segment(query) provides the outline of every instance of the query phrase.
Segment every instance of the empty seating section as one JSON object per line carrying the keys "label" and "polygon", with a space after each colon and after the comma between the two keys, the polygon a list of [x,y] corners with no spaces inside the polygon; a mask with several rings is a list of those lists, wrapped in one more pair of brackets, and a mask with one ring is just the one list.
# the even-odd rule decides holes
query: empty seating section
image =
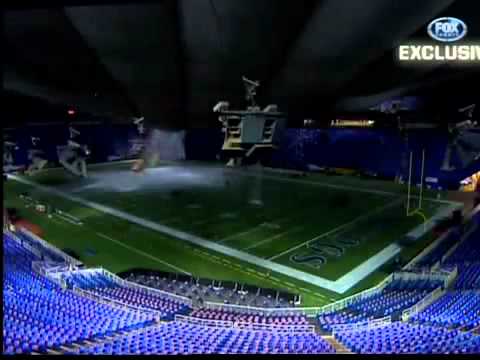
{"label": "empty seating section", "polygon": [[36,259],[23,248],[4,235],[4,284],[3,300],[4,322],[4,353],[28,353],[32,351],[44,351],[48,348],[56,348],[63,345],[113,334],[121,330],[127,330],[153,323],[151,316],[130,311],[92,301],[62,288],[44,277],[36,274],[31,269],[31,261]]}
{"label": "empty seating section", "polygon": [[45,256],[49,257],[52,261],[61,262],[65,261],[64,260],[60,255],[47,248],[38,242],[33,240],[27,235],[20,231],[16,233],[16,235],[21,241],[26,243],[32,247],[36,249]]}
{"label": "empty seating section", "polygon": [[440,282],[433,282],[425,280],[406,281],[402,280],[395,280],[390,283],[380,292],[369,297],[357,300],[350,304],[345,308],[341,310],[322,314],[318,316],[318,323],[321,329],[325,331],[331,331],[333,325],[340,324],[350,324],[387,316],[396,316],[400,315],[402,311],[414,305],[436,288],[443,284]]}
{"label": "empty seating section", "polygon": [[73,272],[63,275],[62,278],[66,281],[67,285],[71,286],[75,286],[84,289],[93,289],[99,287],[116,287],[118,286],[114,281],[100,273]]}
{"label": "empty seating section", "polygon": [[81,354],[209,354],[267,354],[284,353],[307,354],[331,353],[335,351],[331,344],[318,335],[309,333],[301,334],[290,334],[256,331],[247,331],[236,329],[206,327],[179,322],[170,322],[131,334],[127,334],[112,341],[96,345],[85,347],[75,352]]}
{"label": "empty seating section", "polygon": [[405,323],[401,322],[396,322],[386,326],[375,328],[338,334],[337,338],[354,352],[367,354],[372,353],[392,354],[407,353],[421,353],[425,354],[446,353],[476,353],[480,352],[480,337],[476,336],[471,333],[464,333],[457,330],[449,330],[445,328]]}
{"label": "empty seating section", "polygon": [[459,290],[480,290],[480,263],[476,264],[466,265],[459,265],[459,273],[455,283],[455,288]]}
{"label": "empty seating section", "polygon": [[201,309],[195,309],[189,316],[211,320],[217,320],[237,322],[247,322],[257,324],[280,325],[309,325],[308,319],[303,315],[294,314],[282,316],[269,316],[257,314],[244,314],[232,311]]}
{"label": "empty seating section", "polygon": [[[193,310],[185,303],[167,294],[118,282],[100,271],[85,270],[65,273],[66,289],[32,270],[32,262],[42,260],[28,250],[33,247],[67,268],[61,257],[20,233],[26,248],[4,233],[3,282],[3,354],[42,353],[54,349],[73,354],[271,354],[283,353],[308,354],[335,353],[334,347],[319,335],[303,329],[291,331],[281,325],[311,325],[306,316],[294,313],[269,316],[254,312],[244,313],[238,311],[200,308]],[[352,324],[392,315],[392,324],[374,327],[365,327],[352,331],[343,329],[334,333],[336,340],[355,353],[480,353],[480,338],[477,334],[480,328],[480,266],[477,239],[479,234],[478,230],[457,248],[444,265],[458,267],[458,276],[452,288],[431,304],[405,322],[395,321],[402,311],[413,306],[435,289],[443,286],[443,281],[413,280],[394,280],[378,293],[352,302],[341,310],[319,315],[317,319],[321,329],[330,332],[335,324]],[[251,327],[222,327],[213,321],[210,326],[174,321],[174,314],[184,314],[201,319],[229,321],[235,323],[263,324],[272,326]],[[451,245],[447,239],[419,264],[426,267],[437,262]],[[101,297],[104,301],[97,301],[71,290],[74,286]],[[157,323],[158,314],[168,322]],[[152,311],[135,311],[132,307],[139,309]]]}
{"label": "empty seating section", "polygon": [[451,327],[461,327],[467,330],[480,326],[480,292],[466,291],[456,291],[452,292],[448,292],[426,308],[411,318],[412,321],[440,326]]}
{"label": "empty seating section", "polygon": [[332,325],[345,324],[350,324],[363,322],[369,320],[376,318],[372,315],[368,315],[365,313],[355,313],[348,309],[344,309],[339,311],[334,312],[324,313],[318,316],[318,324],[322,330],[329,332],[333,329]]}
{"label": "empty seating section", "polygon": [[415,263],[415,267],[421,268],[424,267],[430,267],[442,260],[443,257],[448,251],[458,240],[459,235],[458,231],[451,231],[439,244],[428,253]]}
{"label": "empty seating section", "polygon": [[149,294],[141,290],[122,287],[117,287],[115,288],[97,288],[91,291],[94,293],[103,297],[118,301],[123,303],[144,309],[149,309],[154,310],[160,313],[164,320],[172,320],[175,314],[186,314],[190,312],[189,306],[177,300],[173,300],[159,296]]}
{"label": "empty seating section", "polygon": [[223,302],[226,300],[230,304],[257,307],[280,307],[285,308],[294,306],[294,300],[280,292],[276,294],[264,289],[258,294],[258,287],[248,286],[244,288],[240,284],[235,288],[222,287],[218,288],[213,286],[212,281],[209,283],[202,283],[190,280],[188,281],[179,281],[175,279],[169,279],[165,276],[153,275],[139,275],[129,274],[126,280],[150,287],[190,298],[194,301],[199,302],[209,301],[210,302]]}
{"label": "empty seating section", "polygon": [[446,264],[471,263],[480,263],[480,225],[477,225],[477,228],[468,238],[463,240],[462,242],[455,250],[446,260]]}
{"label": "empty seating section", "polygon": [[174,300],[165,296],[153,294],[140,289],[124,287],[114,281],[101,273],[78,272],[76,273],[70,273],[65,279],[67,283],[77,286],[101,297],[114,300],[138,308],[150,310],[156,310],[164,320],[172,320],[175,314],[185,314],[190,312],[190,307],[178,300]]}

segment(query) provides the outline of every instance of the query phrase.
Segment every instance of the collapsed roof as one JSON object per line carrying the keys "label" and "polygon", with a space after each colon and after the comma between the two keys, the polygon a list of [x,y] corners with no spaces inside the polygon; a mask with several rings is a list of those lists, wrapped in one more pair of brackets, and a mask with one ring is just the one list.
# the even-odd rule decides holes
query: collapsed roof
{"label": "collapsed roof", "polygon": [[365,1],[333,0],[164,0],[155,2],[72,6],[62,8],[12,9],[5,13],[4,90],[44,99],[51,103],[67,104],[87,112],[121,119],[142,116],[162,127],[176,128],[206,126],[217,122],[211,108],[221,99],[240,106],[245,105],[242,75],[261,82],[257,99],[263,106],[274,103],[295,118],[323,116],[327,111],[351,111],[364,110],[390,97],[414,92],[440,98],[469,96],[466,83],[476,83],[479,78],[478,67],[459,68],[444,66],[402,67],[395,60],[395,47],[410,40],[428,40],[426,26],[432,19],[442,16],[456,16],[469,25],[469,40],[479,37],[480,11],[476,11],[474,1],[448,0],[371,0]]}

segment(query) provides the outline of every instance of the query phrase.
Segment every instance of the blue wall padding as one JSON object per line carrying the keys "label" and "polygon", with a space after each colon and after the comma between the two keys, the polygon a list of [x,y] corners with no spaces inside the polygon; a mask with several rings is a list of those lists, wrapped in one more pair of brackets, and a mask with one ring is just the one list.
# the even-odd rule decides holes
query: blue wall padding
{"label": "blue wall padding", "polygon": [[[457,188],[460,181],[480,169],[480,160],[465,169],[446,172],[441,169],[447,143],[447,134],[439,131],[425,130],[409,131],[408,142],[397,130],[365,129],[287,129],[282,136],[279,149],[273,152],[268,166],[305,170],[311,165],[327,167],[352,168],[371,172],[383,177],[402,176],[405,180],[408,175],[408,160],[410,151],[414,151],[413,181],[418,182],[420,178],[422,148],[426,151],[425,177],[439,178],[439,185],[443,188]],[[134,125],[79,125],[75,127],[82,133],[80,142],[88,144],[92,151],[90,162],[106,162],[109,156],[125,157],[130,147],[130,141],[138,137],[137,131]],[[9,132],[21,148],[15,152],[15,164],[27,164],[27,148],[31,145],[30,136],[40,137],[42,148],[51,162],[57,163],[56,146],[66,144],[68,137],[68,126],[27,126]],[[220,153],[224,137],[221,129],[195,129],[187,131],[185,139],[185,151],[187,160],[216,161]],[[453,156],[454,164],[461,168],[457,158]]]}

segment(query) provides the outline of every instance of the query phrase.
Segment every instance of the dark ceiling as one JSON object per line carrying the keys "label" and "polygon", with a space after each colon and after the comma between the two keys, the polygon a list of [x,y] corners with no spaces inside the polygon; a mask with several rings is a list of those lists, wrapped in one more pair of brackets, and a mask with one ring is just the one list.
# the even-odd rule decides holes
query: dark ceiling
{"label": "dark ceiling", "polygon": [[61,8],[13,9],[5,12],[4,89],[9,92],[43,99],[48,102],[74,106],[81,111],[121,119],[141,116],[163,127],[181,128],[217,124],[212,109],[218,100],[227,100],[240,107],[244,105],[243,75],[261,82],[257,100],[261,104],[276,103],[293,118],[320,117],[333,112],[362,111],[392,96],[417,93],[427,97],[432,106],[446,103],[451,96],[445,89],[454,89],[459,103],[469,95],[466,84],[478,84],[479,70],[473,67],[403,67],[396,64],[394,50],[398,44],[412,40],[428,40],[426,25],[434,18],[447,15],[461,18],[469,27],[469,42],[480,38],[480,7],[472,0],[181,0],[164,0],[130,4],[114,4],[109,0],[100,5],[78,5]]}

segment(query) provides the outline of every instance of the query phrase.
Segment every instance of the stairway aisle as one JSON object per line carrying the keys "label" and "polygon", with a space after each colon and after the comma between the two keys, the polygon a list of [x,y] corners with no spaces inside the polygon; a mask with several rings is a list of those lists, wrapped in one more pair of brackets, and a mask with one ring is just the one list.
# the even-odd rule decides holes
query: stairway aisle
{"label": "stairway aisle", "polygon": [[322,338],[330,343],[335,349],[337,354],[348,354],[353,353],[341,343],[334,338],[334,336],[329,335],[327,336],[322,336]]}

